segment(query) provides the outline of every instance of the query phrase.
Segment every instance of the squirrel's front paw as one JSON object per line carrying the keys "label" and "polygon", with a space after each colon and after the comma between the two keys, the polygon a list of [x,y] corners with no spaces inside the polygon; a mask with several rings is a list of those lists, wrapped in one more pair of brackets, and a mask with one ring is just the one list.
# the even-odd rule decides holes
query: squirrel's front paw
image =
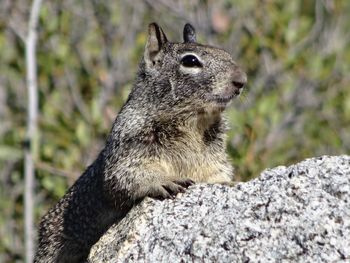
{"label": "squirrel's front paw", "polygon": [[154,185],[148,192],[147,196],[163,200],[168,198],[173,200],[178,193],[182,193],[186,190],[185,189],[194,184],[195,182],[189,179],[179,179],[181,180],[170,181],[166,181],[159,184]]}

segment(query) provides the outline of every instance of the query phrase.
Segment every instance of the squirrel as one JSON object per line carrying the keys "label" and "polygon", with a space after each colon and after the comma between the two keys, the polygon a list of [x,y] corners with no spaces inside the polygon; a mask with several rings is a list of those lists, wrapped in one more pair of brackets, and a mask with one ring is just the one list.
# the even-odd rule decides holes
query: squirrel
{"label": "squirrel", "polygon": [[153,22],[148,29],[148,38],[135,82],[128,98],[115,120],[104,147],[96,159],[77,180],[57,204],[42,218],[39,228],[39,240],[34,262],[86,262],[90,249],[112,224],[119,222],[133,206],[147,196],[160,199],[171,198],[194,183],[216,183],[229,184],[233,181],[234,172],[225,152],[225,133],[227,126],[222,114],[231,100],[239,95],[247,81],[246,73],[238,66],[229,53],[216,47],[197,43],[195,29],[191,24],[185,24],[183,32],[184,43],[169,42],[160,26]]}

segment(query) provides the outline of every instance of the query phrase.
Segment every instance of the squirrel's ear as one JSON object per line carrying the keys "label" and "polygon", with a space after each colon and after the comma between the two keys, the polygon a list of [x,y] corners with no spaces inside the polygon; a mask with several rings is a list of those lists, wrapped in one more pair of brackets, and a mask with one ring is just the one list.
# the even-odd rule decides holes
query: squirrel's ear
{"label": "squirrel's ear", "polygon": [[192,43],[196,42],[196,33],[194,28],[191,24],[187,23],[184,27],[183,34],[184,42],[187,43]]}
{"label": "squirrel's ear", "polygon": [[144,58],[146,63],[151,65],[154,64],[154,59],[155,57],[161,49],[164,44],[168,41],[166,36],[160,26],[159,26],[155,23],[151,23],[148,28],[148,39],[146,45],[144,54]]}

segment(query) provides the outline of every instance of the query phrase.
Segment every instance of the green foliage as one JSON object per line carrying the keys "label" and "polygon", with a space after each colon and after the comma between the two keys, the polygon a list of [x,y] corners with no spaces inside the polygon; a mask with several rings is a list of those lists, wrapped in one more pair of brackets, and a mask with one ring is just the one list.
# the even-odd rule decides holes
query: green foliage
{"label": "green foliage", "polygon": [[[350,149],[350,48],[349,21],[350,2],[345,0],[329,1],[246,1],[240,0],[200,1],[198,5],[193,5],[191,0],[167,5],[155,0],[155,6],[139,1],[73,1],[44,2],[41,10],[37,57],[40,107],[39,130],[40,149],[36,160],[36,222],[50,206],[54,204],[74,181],[93,160],[101,149],[114,119],[130,91],[146,39],[147,24],[154,20],[160,23],[172,39],[180,39],[183,24],[190,20],[197,28],[199,39],[204,43],[211,43],[223,47],[232,53],[248,74],[248,85],[241,99],[235,101],[226,114],[232,129],[228,133],[228,152],[237,171],[237,179],[245,181],[257,176],[264,168],[280,165],[287,165],[308,157],[326,154],[347,154]],[[12,262],[21,260],[23,252],[23,161],[22,144],[25,137],[27,100],[25,82],[24,44],[19,35],[26,32],[28,10],[18,1],[12,1],[10,10],[4,5],[0,10],[0,208],[0,262]],[[206,17],[207,11],[214,15]]]}

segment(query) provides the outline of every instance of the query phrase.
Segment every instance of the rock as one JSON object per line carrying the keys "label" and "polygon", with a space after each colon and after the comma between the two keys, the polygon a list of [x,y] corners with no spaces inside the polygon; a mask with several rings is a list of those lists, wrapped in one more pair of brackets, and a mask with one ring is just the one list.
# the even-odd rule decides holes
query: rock
{"label": "rock", "polygon": [[147,198],[133,209],[119,224],[112,226],[92,249],[90,256],[91,262],[260,262],[349,262],[350,258],[350,156],[326,157],[309,159],[288,167],[282,166],[266,170],[258,178],[246,183],[240,183],[233,187],[201,184],[190,187],[187,192],[173,200],[160,201]]}

